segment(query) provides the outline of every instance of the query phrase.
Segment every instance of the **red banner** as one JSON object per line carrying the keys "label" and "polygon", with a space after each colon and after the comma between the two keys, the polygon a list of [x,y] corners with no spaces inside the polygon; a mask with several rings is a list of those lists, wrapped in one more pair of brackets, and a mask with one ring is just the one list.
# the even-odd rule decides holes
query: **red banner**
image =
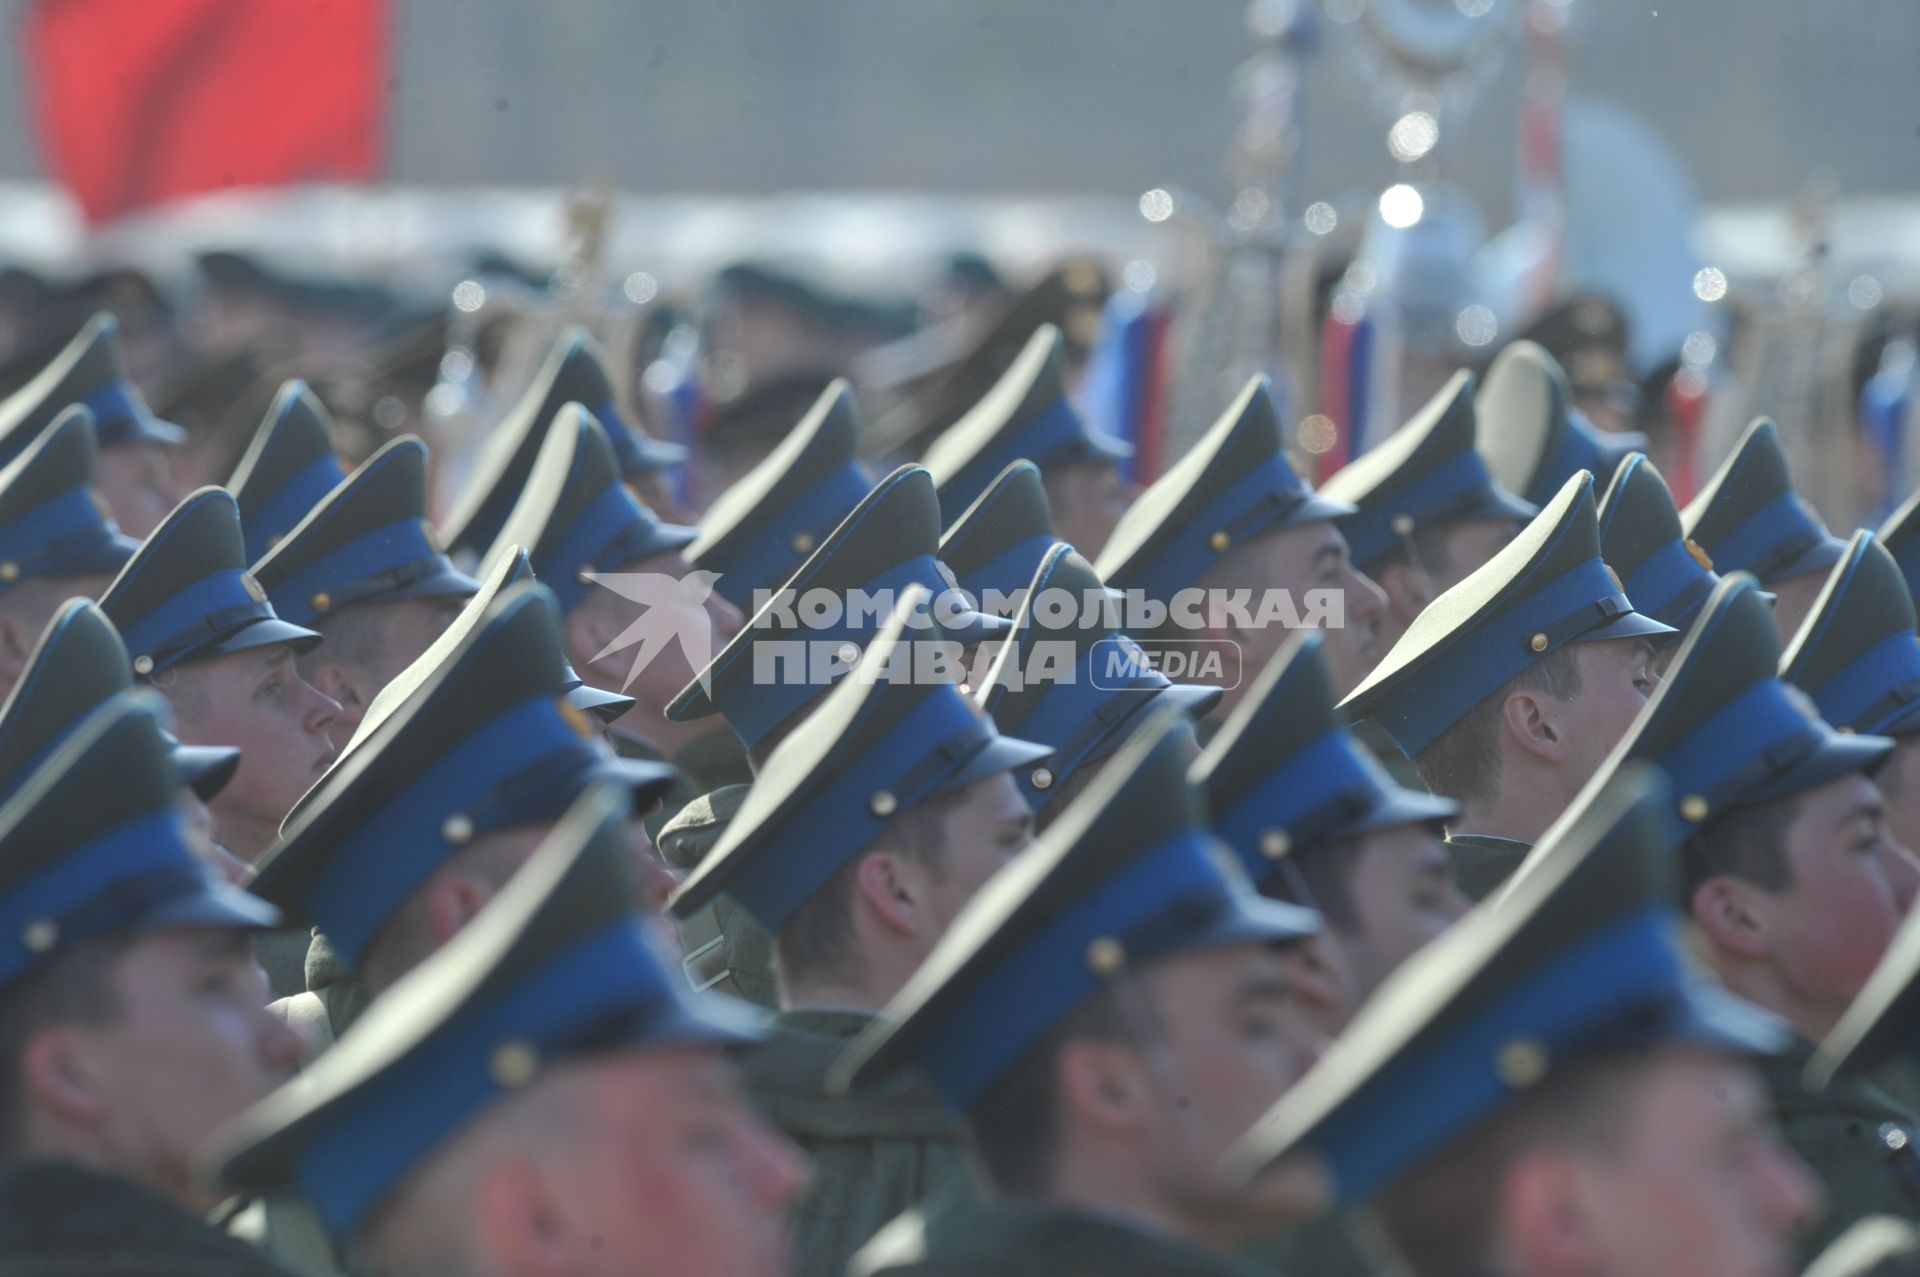
{"label": "red banner", "polygon": [[229,187],[274,186],[305,180],[357,180],[373,176],[381,165],[388,70],[387,0],[33,0],[25,12],[22,50],[46,169],[71,192],[93,224],[178,197]]}

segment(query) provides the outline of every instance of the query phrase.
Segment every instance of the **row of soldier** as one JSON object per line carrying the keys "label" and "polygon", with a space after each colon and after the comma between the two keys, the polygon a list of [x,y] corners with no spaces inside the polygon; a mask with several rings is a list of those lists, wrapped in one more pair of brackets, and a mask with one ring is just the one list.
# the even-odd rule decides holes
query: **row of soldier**
{"label": "row of soldier", "polygon": [[[1920,1188],[1909,1107],[1920,931],[1901,929],[1920,871],[1904,844],[1918,832],[1920,516],[1842,541],[1795,495],[1772,425],[1759,421],[1684,512],[1632,440],[1590,426],[1545,352],[1520,342],[1314,492],[1291,468],[1267,389],[1257,381],[1144,493],[1119,481],[1124,449],[1073,410],[1055,329],[1039,328],[986,396],[912,464],[872,481],[849,391],[836,385],[691,528],[660,521],[645,502],[685,453],[626,424],[592,341],[566,334],[434,527],[424,445],[401,438],[346,474],[317,400],[290,384],[231,479],[142,524],[172,433],[125,380],[103,319],[0,410],[0,840],[0,1269],[25,1272],[906,1274],[1741,1274],[1912,1270]],[[1217,601],[1319,595],[1340,605],[1309,633]],[[1205,684],[1170,681],[1150,656],[1187,643],[1234,654]],[[800,627],[778,593],[890,599]],[[1128,635],[1114,619],[1197,590],[1203,603]],[[796,639],[834,653],[827,676],[762,654]],[[960,653],[954,678],[907,677],[928,646]],[[1038,648],[1065,654],[1042,679],[1019,676]],[[1111,603],[1055,614],[1043,597]]]}

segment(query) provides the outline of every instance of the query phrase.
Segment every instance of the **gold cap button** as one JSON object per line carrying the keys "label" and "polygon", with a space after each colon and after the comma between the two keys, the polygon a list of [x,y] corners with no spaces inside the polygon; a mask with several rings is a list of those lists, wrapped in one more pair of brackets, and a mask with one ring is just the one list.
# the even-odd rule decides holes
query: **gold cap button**
{"label": "gold cap button", "polygon": [[1683,818],[1691,823],[1698,823],[1704,820],[1709,813],[1709,803],[1703,796],[1696,794],[1684,797],[1681,801],[1679,809]]}
{"label": "gold cap button", "polygon": [[136,675],[145,676],[151,674],[154,668],[154,662],[151,656],[143,654],[134,657],[132,663],[133,670]]}
{"label": "gold cap button", "polygon": [[594,568],[590,565],[584,565],[576,571],[576,578],[579,583],[585,585],[594,583],[593,578]]}
{"label": "gold cap button", "polygon": [[489,1072],[497,1084],[508,1089],[522,1088],[534,1080],[539,1068],[539,1053],[531,1043],[523,1039],[511,1039],[495,1047],[489,1059]]}
{"label": "gold cap button", "polygon": [[470,841],[474,834],[474,826],[470,817],[457,813],[447,816],[441,825],[441,834],[447,843],[457,846],[463,845]]}
{"label": "gold cap button", "polygon": [[1031,774],[1031,782],[1036,789],[1044,790],[1050,787],[1054,781],[1053,773],[1046,767],[1037,767]]}
{"label": "gold cap button", "polygon": [[1536,1040],[1522,1038],[1509,1041],[1499,1049],[1495,1062],[1496,1073],[1501,1080],[1512,1089],[1524,1089],[1538,1083],[1546,1074],[1548,1067],[1548,1057],[1544,1046]]}
{"label": "gold cap button", "polygon": [[1090,970],[1097,975],[1103,977],[1117,976],[1124,968],[1126,963],[1126,952],[1120,941],[1111,937],[1102,937],[1095,940],[1088,946],[1086,958]]}
{"label": "gold cap button", "polygon": [[30,921],[22,930],[20,939],[25,948],[35,953],[46,953],[56,945],[59,937],[58,927],[54,922],[48,919],[41,918]]}
{"label": "gold cap button", "polygon": [[802,531],[794,534],[791,541],[792,548],[795,552],[803,555],[811,552],[815,547],[814,537],[808,532]]}
{"label": "gold cap button", "polygon": [[1272,828],[1262,831],[1259,840],[1259,851],[1267,858],[1276,860],[1286,855],[1291,850],[1291,837],[1285,829]]}
{"label": "gold cap button", "polygon": [[1685,538],[1685,546],[1698,565],[1708,571],[1713,571],[1713,561],[1707,552],[1698,542],[1691,538]]}
{"label": "gold cap button", "polygon": [[1416,523],[1410,514],[1402,513],[1393,516],[1390,526],[1392,531],[1399,536],[1408,536],[1413,533]]}
{"label": "gold cap button", "polygon": [[317,613],[325,613],[330,610],[332,601],[330,595],[323,591],[314,593],[311,599],[312,608]]}
{"label": "gold cap button", "polygon": [[897,799],[890,791],[880,790],[872,794],[869,805],[871,811],[876,817],[887,818],[894,814],[898,806]]}
{"label": "gold cap button", "polygon": [[1529,640],[1528,646],[1533,652],[1538,653],[1545,651],[1549,643],[1548,636],[1543,632],[1536,632]]}
{"label": "gold cap button", "polygon": [[1222,529],[1211,534],[1209,541],[1211,548],[1216,552],[1225,552],[1231,543],[1230,535]]}
{"label": "gold cap button", "polygon": [[11,560],[0,561],[0,582],[12,583],[20,577],[20,569],[17,563]]}

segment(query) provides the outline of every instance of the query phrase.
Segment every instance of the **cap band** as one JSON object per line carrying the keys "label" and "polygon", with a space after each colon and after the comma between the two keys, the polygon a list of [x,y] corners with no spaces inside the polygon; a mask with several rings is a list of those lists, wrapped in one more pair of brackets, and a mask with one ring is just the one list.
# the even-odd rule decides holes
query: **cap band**
{"label": "cap band", "polygon": [[[60,569],[77,553],[113,551],[123,565],[137,545],[116,535],[96,505],[91,489],[84,486],[71,489],[35,506],[10,519],[0,520],[0,558],[12,563],[21,575],[61,575]],[[89,565],[70,574],[108,569]]]}
{"label": "cap band", "polygon": [[1766,584],[1774,573],[1818,543],[1825,534],[1810,522],[1796,495],[1789,491],[1775,498],[1743,521],[1712,549],[1716,562],[1724,565],[1724,570],[1746,570]]}
{"label": "cap band", "polygon": [[834,470],[791,499],[775,491],[730,533],[700,552],[695,565],[721,574],[715,588],[736,605],[746,605],[756,589],[773,588],[784,583],[812,551],[798,548],[795,539],[803,533],[822,540],[867,494],[872,486],[858,466],[850,463]]}
{"label": "cap band", "polygon": [[1096,433],[1064,395],[1037,416],[998,439],[966,463],[940,488],[942,509],[963,510],[984,493],[998,475],[1017,460],[1028,460],[1042,468],[1068,461],[1089,450],[1112,456],[1131,456],[1133,448],[1121,440]]}
{"label": "cap band", "polygon": [[385,525],[335,548],[280,582],[268,586],[269,597],[280,619],[304,626],[321,614],[314,604],[315,594],[329,595],[328,610],[393,591],[435,574],[454,571],[452,563],[429,542],[421,518],[405,518]]}
{"label": "cap band", "polygon": [[1819,688],[1809,690],[1823,718],[1832,724],[1845,726],[1862,733],[1879,734],[1905,716],[1920,700],[1920,643],[1912,630],[1903,629],[1891,633],[1854,658]]}
{"label": "cap band", "polygon": [[153,663],[150,673],[157,673],[205,646],[237,633],[252,623],[276,618],[271,605],[264,597],[257,598],[247,589],[245,573],[238,569],[228,569],[206,576],[182,589],[151,612],[131,622],[122,632],[129,654],[150,657]]}
{"label": "cap band", "polygon": [[272,542],[297,527],[306,517],[346,476],[338,460],[330,453],[315,459],[261,501],[251,513],[242,509],[242,530],[249,562],[257,562],[272,546]]}
{"label": "cap band", "polygon": [[1704,602],[1718,579],[1716,574],[1702,567],[1683,540],[1670,540],[1656,549],[1639,565],[1626,575],[1623,585],[1636,610],[1679,628]]}
{"label": "cap band", "polygon": [[1367,814],[1381,791],[1380,778],[1368,770],[1345,731],[1336,727],[1276,764],[1259,782],[1214,815],[1214,832],[1235,850],[1256,884],[1270,878],[1277,868],[1276,861],[1260,852],[1258,843],[1263,832],[1277,828],[1286,830],[1295,849],[1316,846],[1327,840],[1327,832]]}

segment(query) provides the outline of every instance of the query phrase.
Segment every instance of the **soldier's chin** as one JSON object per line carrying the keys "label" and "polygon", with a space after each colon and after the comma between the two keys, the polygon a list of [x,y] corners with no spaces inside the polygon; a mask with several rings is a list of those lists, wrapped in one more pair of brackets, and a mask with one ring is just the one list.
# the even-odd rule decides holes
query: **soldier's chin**
{"label": "soldier's chin", "polygon": [[1262,1226],[1280,1229],[1317,1217],[1331,1209],[1334,1201],[1333,1181],[1323,1160],[1315,1154],[1297,1153],[1284,1158],[1262,1172],[1246,1190],[1250,1205]]}

